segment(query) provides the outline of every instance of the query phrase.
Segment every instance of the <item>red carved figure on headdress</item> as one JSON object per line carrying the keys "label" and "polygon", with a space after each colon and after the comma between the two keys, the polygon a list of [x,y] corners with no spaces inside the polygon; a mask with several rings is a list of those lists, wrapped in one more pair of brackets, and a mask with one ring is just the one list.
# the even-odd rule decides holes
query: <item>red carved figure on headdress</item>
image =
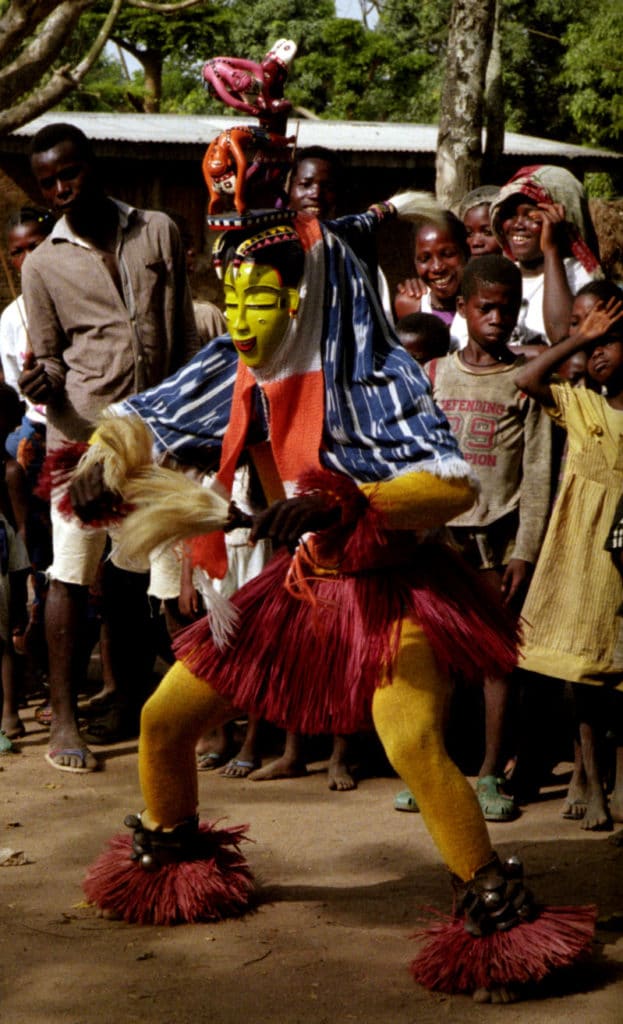
{"label": "red carved figure on headdress", "polygon": [[261,126],[234,127],[225,131],[210,143],[202,165],[204,176],[210,194],[209,215],[225,212],[230,209],[232,198],[237,214],[244,215],[249,207],[257,208],[274,206],[282,190],[282,185],[291,162],[291,140],[284,136],[291,103],[282,96],[290,64],[296,52],[296,43],[281,38],[271,49],[261,63],[239,58],[217,57],[207,62],[203,69],[203,77],[209,89],[228,105],[258,117]]}
{"label": "red carved figure on headdress", "polygon": [[203,69],[203,77],[209,89],[227,105],[258,117],[261,125],[270,131],[281,134],[285,131],[287,115],[291,109],[291,103],[282,97],[290,63],[296,54],[296,45],[292,40],[279,39],[260,63],[240,58],[216,57],[207,62]]}

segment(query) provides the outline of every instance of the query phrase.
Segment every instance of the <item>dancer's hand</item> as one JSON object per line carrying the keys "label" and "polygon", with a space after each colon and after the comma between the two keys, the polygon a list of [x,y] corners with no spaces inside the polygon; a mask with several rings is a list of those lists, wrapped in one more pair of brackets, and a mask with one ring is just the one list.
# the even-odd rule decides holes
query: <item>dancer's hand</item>
{"label": "dancer's hand", "polygon": [[275,546],[284,545],[291,551],[295,549],[301,537],[306,533],[324,529],[339,522],[341,515],[340,509],[329,495],[318,492],[273,503],[266,511],[254,517],[250,535],[251,544],[264,537],[270,538]]}
{"label": "dancer's hand", "polygon": [[104,506],[109,509],[119,497],[105,487],[103,463],[95,463],[79,473],[71,483],[69,489],[70,500],[75,513],[83,522],[88,523],[101,516]]}
{"label": "dancer's hand", "polygon": [[251,527],[253,523],[253,517],[249,515],[242,510],[233,501],[229,504],[227,521],[222,530],[227,533],[235,529]]}

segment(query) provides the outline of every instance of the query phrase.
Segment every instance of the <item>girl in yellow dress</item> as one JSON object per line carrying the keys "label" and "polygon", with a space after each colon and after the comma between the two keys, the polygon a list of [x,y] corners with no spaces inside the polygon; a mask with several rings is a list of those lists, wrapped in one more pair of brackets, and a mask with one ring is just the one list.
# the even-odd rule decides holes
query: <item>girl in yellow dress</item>
{"label": "girl in yellow dress", "polygon": [[[582,820],[582,828],[593,829],[608,825],[610,820],[603,779],[595,749],[595,727],[604,707],[603,685],[612,691],[623,687],[623,619],[617,613],[623,598],[623,582],[604,546],[623,487],[623,295],[612,282],[589,282],[578,292],[573,305],[569,337],[525,365],[515,379],[519,388],[538,400],[567,433],[568,445],[565,469],[545,540],[523,609],[524,641],[522,667],[526,670],[578,684],[595,684],[601,687],[573,686],[579,731],[576,764],[563,814]],[[586,350],[588,387],[575,389],[569,382],[551,376],[564,361],[580,350]],[[623,778],[618,777],[611,805],[619,804]]]}

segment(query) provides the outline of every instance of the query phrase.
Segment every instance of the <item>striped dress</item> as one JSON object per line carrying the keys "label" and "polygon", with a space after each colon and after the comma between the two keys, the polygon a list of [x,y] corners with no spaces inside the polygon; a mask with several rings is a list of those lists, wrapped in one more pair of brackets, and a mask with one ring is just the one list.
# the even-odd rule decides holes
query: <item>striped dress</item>
{"label": "striped dress", "polygon": [[551,414],[568,432],[568,451],[564,473],[542,549],[523,609],[524,629],[523,657],[519,664],[526,670],[573,682],[604,684],[621,689],[623,677],[623,618],[617,614],[623,598],[623,584],[609,554],[604,548],[623,487],[623,412],[612,409],[605,398],[587,389],[573,388],[565,381],[551,386],[557,408]]}

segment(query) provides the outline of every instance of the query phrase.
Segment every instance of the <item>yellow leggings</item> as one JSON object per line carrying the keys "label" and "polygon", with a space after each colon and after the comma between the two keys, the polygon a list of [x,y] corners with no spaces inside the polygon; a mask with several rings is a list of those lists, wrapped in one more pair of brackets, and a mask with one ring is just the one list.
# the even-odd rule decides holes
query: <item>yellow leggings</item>
{"label": "yellow leggings", "polygon": [[[444,714],[449,692],[449,681],[439,670],[420,627],[410,622],[403,622],[398,655],[391,684],[377,688],[373,701],[373,721],[391,764],[414,794],[428,829],[448,869],[466,881],[491,858],[492,849],[483,817],[471,786],[446,753],[443,738]],[[233,716],[232,705],[178,662],[172,667],[143,708],[139,747],[139,775],[146,808],[143,818],[148,827],[171,828],[197,811],[198,795],[195,744],[203,732],[226,722]]]}

